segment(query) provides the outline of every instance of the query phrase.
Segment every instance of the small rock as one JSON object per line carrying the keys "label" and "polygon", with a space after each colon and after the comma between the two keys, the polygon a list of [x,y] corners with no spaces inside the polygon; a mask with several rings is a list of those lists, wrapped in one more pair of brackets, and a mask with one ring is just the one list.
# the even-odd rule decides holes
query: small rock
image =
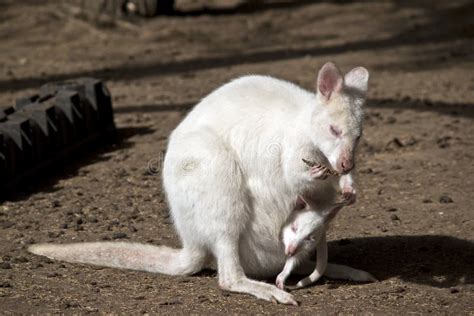
{"label": "small rock", "polygon": [[450,197],[446,195],[442,195],[439,199],[439,202],[442,203],[452,203],[454,202],[451,197]]}
{"label": "small rock", "polygon": [[116,219],[115,219],[111,221],[110,221],[109,225],[112,226],[119,226],[120,222]]}
{"label": "small rock", "polygon": [[30,238],[26,238],[25,240],[25,244],[30,245],[34,244],[35,242],[35,241],[31,236]]}
{"label": "small rock", "polygon": [[364,168],[359,171],[359,172],[363,174],[369,174],[373,173],[373,169],[371,168]]}
{"label": "small rock", "polygon": [[79,225],[83,224],[84,222],[83,218],[79,217],[76,221],[76,224]]}
{"label": "small rock", "polygon": [[403,287],[399,286],[397,287],[393,290],[393,293],[401,293],[405,292],[405,289]]}
{"label": "small rock", "polygon": [[390,217],[391,220],[394,221],[399,221],[400,219],[396,214],[392,214]]}
{"label": "small rock", "polygon": [[51,259],[47,257],[42,257],[44,263],[49,264],[51,264],[55,262]]}
{"label": "small rock", "polygon": [[23,256],[18,256],[20,257],[13,258],[12,261],[14,263],[24,263],[29,262],[28,258],[27,258]]}
{"label": "small rock", "polygon": [[338,289],[336,288],[340,287],[335,284],[332,283],[328,284],[326,288],[329,289]]}
{"label": "small rock", "polygon": [[69,302],[67,301],[63,303],[62,306],[65,310],[66,309],[77,307],[79,306],[78,304],[74,302]]}
{"label": "small rock", "polygon": [[60,207],[61,205],[59,201],[58,200],[54,200],[53,202],[52,200],[51,206],[54,208]]}
{"label": "small rock", "polygon": [[445,136],[437,139],[437,144],[439,148],[446,148],[450,146],[450,141],[452,137],[448,136]]}
{"label": "small rock", "polygon": [[423,201],[422,202],[426,204],[431,203],[432,203],[432,200],[430,199],[423,199]]}
{"label": "small rock", "polygon": [[11,227],[15,225],[15,223],[7,220],[0,220],[0,226],[2,229],[6,229]]}
{"label": "small rock", "polygon": [[60,234],[59,232],[55,232],[49,231],[48,233],[48,237],[51,238],[57,238],[61,235]]}
{"label": "small rock", "polygon": [[418,140],[416,139],[412,136],[411,135],[408,139],[408,140],[405,141],[405,146],[412,146],[418,143]]}
{"label": "small rock", "polygon": [[178,299],[170,299],[172,300],[163,301],[165,302],[160,302],[159,305],[177,305],[182,304],[182,301]]}
{"label": "small rock", "polygon": [[127,234],[122,232],[117,232],[112,235],[112,239],[120,239],[127,238]]}
{"label": "small rock", "polygon": [[11,269],[12,267],[10,263],[8,262],[3,262],[1,263],[0,264],[0,269]]}
{"label": "small rock", "polygon": [[459,289],[455,288],[450,288],[450,293],[452,294],[459,293]]}
{"label": "small rock", "polygon": [[52,278],[60,276],[60,274],[56,272],[50,272],[46,275],[48,278]]}
{"label": "small rock", "polygon": [[395,137],[392,140],[387,143],[387,147],[388,147],[393,144],[397,147],[404,147],[404,145],[399,138]]}
{"label": "small rock", "polygon": [[394,117],[391,116],[387,118],[387,123],[389,124],[393,124],[397,122],[395,121],[397,121],[395,117]]}

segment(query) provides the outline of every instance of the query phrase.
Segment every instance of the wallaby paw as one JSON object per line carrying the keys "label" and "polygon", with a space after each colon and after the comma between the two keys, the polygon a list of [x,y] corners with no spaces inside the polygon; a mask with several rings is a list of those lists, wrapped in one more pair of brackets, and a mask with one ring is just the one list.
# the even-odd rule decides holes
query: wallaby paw
{"label": "wallaby paw", "polygon": [[310,167],[310,174],[312,178],[317,179],[325,180],[328,176],[328,169],[324,166],[320,165],[316,165],[312,167]]}
{"label": "wallaby paw", "polygon": [[285,282],[284,278],[279,275],[276,279],[276,282],[275,283],[277,287],[281,290],[284,290],[285,288]]}
{"label": "wallaby paw", "polygon": [[298,303],[291,294],[275,287],[268,293],[261,293],[265,296],[260,298],[262,298],[275,303],[290,305],[298,306],[299,304]]}
{"label": "wallaby paw", "polygon": [[342,190],[342,194],[344,201],[348,204],[346,205],[351,205],[355,203],[356,199],[356,190],[352,187],[344,187]]}

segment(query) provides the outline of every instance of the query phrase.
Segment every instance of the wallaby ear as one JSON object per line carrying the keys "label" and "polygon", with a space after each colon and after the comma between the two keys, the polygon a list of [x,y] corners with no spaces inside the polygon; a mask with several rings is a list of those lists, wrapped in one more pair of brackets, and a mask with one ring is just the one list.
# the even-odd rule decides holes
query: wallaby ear
{"label": "wallaby ear", "polygon": [[352,88],[360,91],[364,93],[364,94],[367,92],[368,86],[369,73],[367,69],[363,67],[356,67],[347,73],[344,78],[344,82],[346,87]]}
{"label": "wallaby ear", "polygon": [[305,209],[307,205],[307,203],[302,196],[298,195],[297,198],[294,210],[296,210],[296,211]]}
{"label": "wallaby ear", "polygon": [[317,91],[320,93],[328,100],[330,99],[332,93],[338,92],[342,89],[343,83],[343,78],[339,70],[334,63],[328,62],[323,66],[319,72],[317,82]]}
{"label": "wallaby ear", "polygon": [[326,211],[325,211],[323,216],[324,218],[324,222],[328,223],[329,222],[332,220],[343,207],[345,205],[341,204],[337,204],[336,206],[330,208]]}

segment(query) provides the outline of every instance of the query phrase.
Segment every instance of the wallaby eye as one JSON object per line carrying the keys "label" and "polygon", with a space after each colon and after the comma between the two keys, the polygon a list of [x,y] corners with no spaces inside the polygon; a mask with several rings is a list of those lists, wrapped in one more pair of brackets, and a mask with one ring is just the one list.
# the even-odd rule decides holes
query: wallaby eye
{"label": "wallaby eye", "polygon": [[297,227],[295,223],[292,223],[291,228],[292,231],[296,233],[297,229]]}
{"label": "wallaby eye", "polygon": [[303,240],[307,241],[311,241],[311,242],[315,240],[314,238],[315,237],[311,235],[307,237]]}
{"label": "wallaby eye", "polygon": [[340,137],[342,133],[342,131],[338,128],[332,125],[330,125],[330,131],[332,135],[336,137]]}

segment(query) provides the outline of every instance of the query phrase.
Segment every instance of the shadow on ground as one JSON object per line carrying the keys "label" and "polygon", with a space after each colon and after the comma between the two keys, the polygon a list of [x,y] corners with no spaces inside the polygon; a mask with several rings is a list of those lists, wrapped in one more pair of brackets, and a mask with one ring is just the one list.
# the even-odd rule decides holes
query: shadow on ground
{"label": "shadow on ground", "polygon": [[148,127],[127,127],[117,129],[117,133],[115,139],[105,138],[76,149],[67,155],[66,159],[54,163],[44,169],[40,170],[26,179],[20,182],[7,192],[2,192],[2,196],[0,196],[0,201],[5,200],[17,201],[27,199],[31,194],[39,192],[53,192],[61,189],[56,186],[59,180],[77,176],[81,167],[92,164],[96,162],[109,160],[111,156],[106,156],[107,153],[127,148],[132,147],[133,143],[129,139],[136,135],[152,134],[154,130]]}
{"label": "shadow on ground", "polygon": [[[344,43],[331,46],[320,46],[271,49],[248,53],[243,52],[235,55],[230,55],[194,58],[189,60],[171,61],[158,60],[147,64],[130,64],[104,69],[80,71],[64,74],[55,74],[44,76],[16,79],[6,79],[0,80],[0,92],[7,91],[15,91],[35,87],[51,81],[58,81],[76,77],[95,77],[103,79],[122,80],[130,80],[153,76],[160,76],[233,66],[243,64],[250,64],[282,60],[286,60],[308,56],[335,55],[351,52],[367,50],[376,51],[410,45],[420,45],[445,43],[445,46],[428,50],[423,54],[417,54],[410,63],[405,63],[387,65],[387,69],[407,70],[412,69],[434,69],[442,66],[450,61],[457,62],[467,60],[473,61],[470,42],[463,41],[459,45],[455,40],[468,40],[474,37],[472,30],[474,25],[470,18],[474,12],[474,3],[465,2],[465,4],[451,8],[418,5],[424,9],[425,14],[428,18],[426,22],[413,22],[414,26],[406,28],[387,38],[379,39],[371,39]],[[410,6],[409,2],[401,1],[393,10],[399,10]],[[399,29],[400,25],[393,25],[386,28]],[[384,69],[385,65],[379,65],[378,69]]]}
{"label": "shadow on ground", "polygon": [[335,241],[329,243],[329,262],[343,264],[370,272],[382,281],[394,277],[398,277],[407,282],[422,284],[442,288],[450,287],[462,284],[474,284],[474,271],[472,267],[474,260],[474,242],[448,236],[432,235],[421,235],[419,236],[397,236],[369,237]]}
{"label": "shadow on ground", "polygon": [[[390,109],[405,110],[423,112],[436,112],[443,115],[456,116],[464,117],[474,119],[474,104],[468,103],[451,103],[419,99],[414,99],[406,97],[401,99],[383,98],[369,99],[366,106],[370,109]],[[184,112],[191,110],[199,101],[193,101],[180,103],[150,104],[126,105],[114,108],[115,113],[127,114],[128,113],[152,113],[173,111]]]}

